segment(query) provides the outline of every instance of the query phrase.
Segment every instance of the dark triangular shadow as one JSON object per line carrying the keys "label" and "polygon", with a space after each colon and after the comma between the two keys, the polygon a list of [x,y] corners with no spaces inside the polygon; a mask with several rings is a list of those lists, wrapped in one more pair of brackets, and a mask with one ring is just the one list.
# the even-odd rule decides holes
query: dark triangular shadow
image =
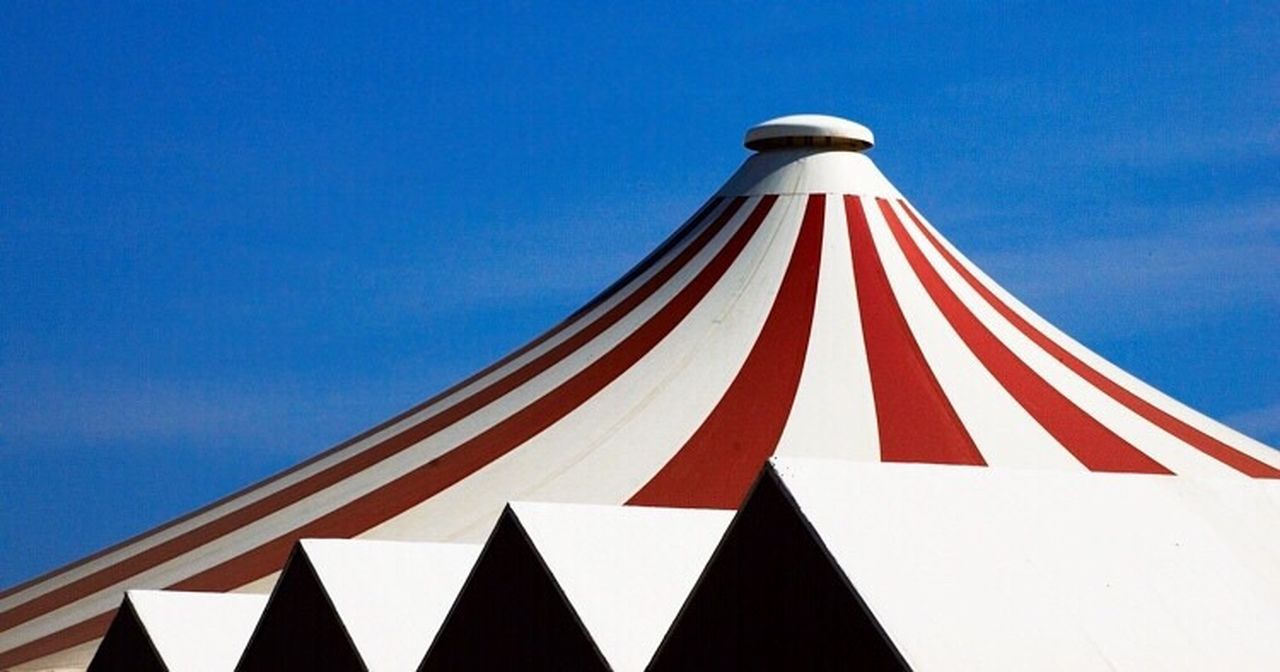
{"label": "dark triangular shadow", "polygon": [[115,615],[86,672],[169,672],[167,668],[146,631],[135,609],[126,595]]}
{"label": "dark triangular shadow", "polygon": [[766,467],[648,668],[653,671],[726,669],[743,670],[776,670],[780,669],[898,671],[910,669],[770,467]]}
{"label": "dark triangular shadow", "polygon": [[607,664],[512,510],[508,507],[502,514],[463,589],[419,668],[420,672],[469,669],[484,670],[609,670]]}
{"label": "dark triangular shadow", "polygon": [[281,670],[309,670],[323,672],[366,672],[366,668],[300,542],[295,545],[259,622],[236,668],[237,672],[277,672]]}

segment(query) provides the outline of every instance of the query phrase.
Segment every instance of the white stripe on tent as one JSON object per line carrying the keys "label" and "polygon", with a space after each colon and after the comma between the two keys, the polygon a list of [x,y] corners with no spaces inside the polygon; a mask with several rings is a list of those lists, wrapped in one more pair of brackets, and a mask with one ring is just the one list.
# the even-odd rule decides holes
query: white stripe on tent
{"label": "white stripe on tent", "polygon": [[830,194],[827,198],[816,304],[806,359],[791,412],[775,453],[781,455],[846,458],[879,461],[880,455],[876,413],[857,298],[842,195]]}

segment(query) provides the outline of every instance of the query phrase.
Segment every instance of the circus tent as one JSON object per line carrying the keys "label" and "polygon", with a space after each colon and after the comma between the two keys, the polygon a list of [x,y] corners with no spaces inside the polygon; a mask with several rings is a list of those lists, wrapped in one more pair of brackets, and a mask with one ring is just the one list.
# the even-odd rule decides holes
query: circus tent
{"label": "circus tent", "polygon": [[1093,353],[1031,311],[963,256],[881,173],[865,153],[875,142],[869,129],[844,119],[805,115],[768,121],[748,131],[746,144],[753,152],[740,169],[661,246],[608,289],[554,328],[481,372],[396,417],[275,477],[144,534],[0,594],[0,668],[41,669],[86,665],[127,589],[268,592],[297,540],[310,537],[481,543],[509,500],[736,509],[770,456],[1081,472],[1125,472],[1209,479],[1274,479],[1280,476],[1279,453],[1177,402]]}

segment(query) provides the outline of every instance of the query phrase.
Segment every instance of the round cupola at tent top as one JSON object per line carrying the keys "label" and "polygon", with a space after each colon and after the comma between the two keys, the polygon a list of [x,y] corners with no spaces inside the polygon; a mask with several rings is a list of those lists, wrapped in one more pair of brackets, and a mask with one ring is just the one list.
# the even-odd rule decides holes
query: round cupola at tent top
{"label": "round cupola at tent top", "polygon": [[1280,453],[1171,399],[1073,340],[1005,291],[960,252],[891,184],[865,152],[875,144],[870,129],[851,120],[798,114],[765,122],[748,130],[744,144],[753,151],[740,168],[663,243],[596,298],[526,345],[430,399],[278,475],[145,534],[0,593],[0,670],[83,666],[92,655],[126,589],[267,592],[298,539],[319,537],[479,543],[509,500],[736,508],[771,455],[1086,472],[1130,472],[1227,479],[1280,478]]}
{"label": "round cupola at tent top", "polygon": [[793,148],[823,148],[863,152],[874,146],[874,137],[870,129],[863,125],[846,119],[826,115],[800,114],[775,118],[752,127],[746,133],[744,144],[747,148],[756,151]]}

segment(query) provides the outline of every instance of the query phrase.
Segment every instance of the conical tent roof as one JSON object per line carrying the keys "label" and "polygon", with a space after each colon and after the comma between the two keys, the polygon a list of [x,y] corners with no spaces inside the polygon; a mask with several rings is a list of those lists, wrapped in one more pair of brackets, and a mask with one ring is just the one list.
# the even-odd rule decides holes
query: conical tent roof
{"label": "conical tent roof", "polygon": [[508,499],[733,508],[739,504],[759,469],[770,455],[1227,477],[1280,478],[1280,454],[1166,397],[1072,340],[1004,291],[953,247],[884,177],[864,152],[875,142],[867,128],[846,120],[807,115],[773,120],[750,130],[746,145],[755,151],[725,185],[659,248],[605,292],[543,336],[419,406],[296,467],[188,516],[0,595],[0,666],[82,664],[106,628],[123,588],[266,591],[299,537],[480,542]]}

